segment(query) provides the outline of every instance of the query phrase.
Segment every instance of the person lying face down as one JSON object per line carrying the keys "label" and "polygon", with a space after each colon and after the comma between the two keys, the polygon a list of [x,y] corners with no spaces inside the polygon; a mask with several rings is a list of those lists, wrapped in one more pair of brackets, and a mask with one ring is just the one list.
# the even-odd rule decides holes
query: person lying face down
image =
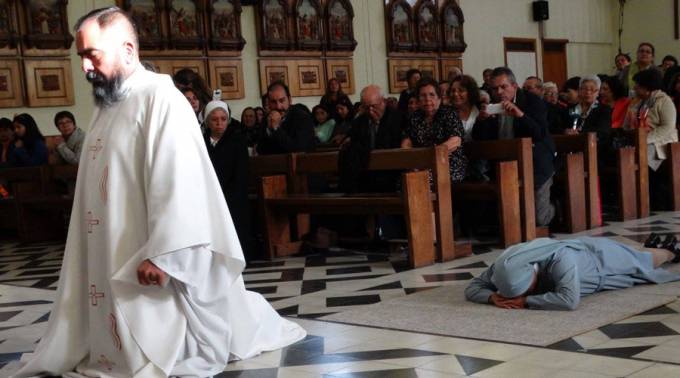
{"label": "person lying face down", "polygon": [[467,300],[478,303],[489,304],[508,309],[574,310],[578,307],[581,297],[600,291],[626,288],[643,283],[663,283],[680,280],[680,274],[667,271],[658,267],[664,263],[680,261],[680,254],[665,249],[647,248],[640,250],[619,242],[601,237],[579,237],[573,239],[561,240],[542,238],[513,246],[505,250],[489,268],[471,281],[465,291]]}

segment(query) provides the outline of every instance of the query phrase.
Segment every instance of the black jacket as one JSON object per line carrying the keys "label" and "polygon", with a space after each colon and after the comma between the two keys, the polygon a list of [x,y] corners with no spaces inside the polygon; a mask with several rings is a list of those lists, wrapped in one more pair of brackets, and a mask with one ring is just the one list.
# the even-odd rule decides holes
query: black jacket
{"label": "black jacket", "polygon": [[248,254],[250,247],[250,215],[248,197],[248,168],[249,160],[246,137],[237,129],[230,124],[225,133],[213,148],[208,132],[205,136],[207,150],[225,198],[240,241],[244,252]]}
{"label": "black jacket", "polygon": [[314,122],[311,114],[305,106],[300,104],[295,104],[290,107],[278,129],[274,131],[267,129],[258,145],[257,149],[258,153],[262,155],[277,154],[295,152],[307,152],[312,151],[315,147],[315,141]]}
{"label": "black jacket", "polygon": [[[534,185],[536,189],[548,180],[554,173],[555,146],[548,128],[547,112],[544,100],[533,94],[518,88],[516,95],[515,104],[525,113],[523,118],[513,118],[514,137],[518,138],[528,137],[533,139],[533,147]],[[500,117],[493,116],[483,120],[478,120],[473,127],[472,136],[473,140],[494,140],[498,139]]]}
{"label": "black jacket", "polygon": [[351,142],[340,151],[339,162],[340,190],[344,192],[392,192],[396,190],[398,175],[393,172],[370,172],[364,171],[368,164],[371,149],[391,149],[400,147],[404,131],[408,124],[407,119],[404,114],[399,111],[386,108],[382,118],[381,118],[375,138],[375,146],[371,148],[370,118],[365,114],[358,117],[354,120],[348,134]]}

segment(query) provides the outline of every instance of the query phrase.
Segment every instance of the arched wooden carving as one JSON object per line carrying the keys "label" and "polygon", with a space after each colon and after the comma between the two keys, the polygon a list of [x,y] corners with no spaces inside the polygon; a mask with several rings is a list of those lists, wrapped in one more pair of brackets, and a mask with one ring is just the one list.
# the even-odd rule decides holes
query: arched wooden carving
{"label": "arched wooden carving", "polygon": [[413,20],[412,9],[406,0],[393,0],[389,5],[387,11],[387,25],[389,40],[389,51],[412,51],[414,47],[414,39]]}
{"label": "arched wooden carving", "polygon": [[183,50],[202,49],[205,41],[203,31],[203,1],[199,0],[167,0],[167,13],[168,17],[169,33],[168,43],[170,48],[174,49]]}
{"label": "arched wooden carving", "polygon": [[19,41],[19,35],[17,31],[15,22],[16,16],[15,0],[8,0],[0,2],[0,48],[10,47],[11,48],[16,48]]}
{"label": "arched wooden carving", "polygon": [[166,45],[162,32],[161,26],[162,12],[161,0],[125,0],[123,8],[131,17],[138,28],[140,49],[145,50],[152,50],[164,48]]}
{"label": "arched wooden carving", "polygon": [[438,51],[440,47],[439,38],[439,19],[436,5],[435,5],[433,0],[420,0],[415,8],[415,14],[416,38],[418,50],[424,52]]}
{"label": "arched wooden carving", "polygon": [[340,51],[353,51],[358,43],[354,40],[353,25],[353,21],[354,15],[353,8],[349,0],[331,0],[327,3],[326,12],[327,25],[328,47],[329,50]]}
{"label": "arched wooden carving", "polygon": [[29,0],[20,2],[23,6],[25,18],[26,32],[24,38],[27,48],[48,49],[69,49],[73,41],[73,37],[69,32],[67,13],[67,8],[68,0]]}
{"label": "arched wooden carving", "polygon": [[289,30],[289,20],[291,16],[288,5],[286,0],[260,0],[259,7],[260,45],[261,49],[268,50],[283,50],[287,49],[291,46],[292,42],[291,34]]}
{"label": "arched wooden carving", "polygon": [[444,51],[451,52],[464,52],[467,46],[464,40],[463,26],[464,22],[464,16],[462,10],[455,0],[447,0],[447,1],[441,11],[440,19],[442,38],[442,44]]}
{"label": "arched wooden carving", "polygon": [[297,0],[295,6],[295,31],[297,48],[301,50],[321,50],[324,44],[323,27],[323,12],[318,0]]}
{"label": "arched wooden carving", "polygon": [[215,50],[242,50],[245,44],[245,41],[242,36],[240,16],[242,11],[240,0],[210,0],[210,4],[208,7],[209,29],[209,48]]}

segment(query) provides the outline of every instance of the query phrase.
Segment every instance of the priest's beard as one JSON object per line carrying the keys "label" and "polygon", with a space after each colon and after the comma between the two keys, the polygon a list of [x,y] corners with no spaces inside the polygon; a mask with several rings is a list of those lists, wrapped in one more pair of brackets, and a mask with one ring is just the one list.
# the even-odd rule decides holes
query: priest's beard
{"label": "priest's beard", "polygon": [[112,77],[108,79],[103,75],[95,71],[88,71],[85,78],[93,85],[93,94],[96,105],[105,108],[119,101],[123,96],[121,89],[122,84],[124,80],[122,72],[118,70],[113,73]]}

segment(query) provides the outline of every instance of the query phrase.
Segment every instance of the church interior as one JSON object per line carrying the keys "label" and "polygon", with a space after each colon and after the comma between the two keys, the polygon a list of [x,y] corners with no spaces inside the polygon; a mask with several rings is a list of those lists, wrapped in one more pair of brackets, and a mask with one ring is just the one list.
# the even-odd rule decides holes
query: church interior
{"label": "church interior", "polygon": [[[78,177],[78,158],[71,164],[61,149],[66,144],[59,111],[87,135],[96,106],[76,42],[75,21],[92,10],[116,5],[125,10],[137,26],[140,59],[147,69],[174,77],[184,69],[202,79],[204,87],[177,88],[196,95],[196,113],[210,151],[209,111],[201,114],[211,100],[225,101],[229,127],[243,127],[249,143],[241,202],[227,200],[246,260],[242,276],[247,290],[261,294],[279,315],[303,327],[308,336],[286,347],[229,363],[218,378],[409,377],[680,377],[680,280],[598,292],[581,298],[579,306],[570,311],[494,307],[466,300],[466,287],[493,265],[506,249],[543,238],[562,240],[588,236],[610,239],[638,249],[647,248],[652,233],[673,253],[680,231],[680,65],[680,9],[679,0],[180,0],[116,1],[110,0],[0,1],[0,115],[17,129],[27,113],[46,144],[46,160],[37,164],[12,165],[7,148],[15,141],[0,139],[0,327],[0,377],[11,377],[44,337],[57,297],[70,222],[80,221],[87,233],[101,226],[99,219],[71,214]],[[421,134],[403,129],[395,146],[381,147],[372,133],[370,156],[352,190],[343,191],[343,152],[352,130],[338,131],[345,120],[353,127],[377,105],[365,99],[376,85],[383,111],[400,113],[411,126],[427,106],[419,92],[433,78],[438,106],[450,108],[462,131],[458,156],[444,142],[420,143]],[[483,119],[459,101],[454,88],[477,83],[464,89],[475,109],[488,117],[503,91],[496,78],[510,75],[496,67],[510,68],[517,94],[502,103],[519,104],[520,91],[541,102],[546,135],[552,146],[549,177],[542,179],[537,134],[476,141],[474,129]],[[273,84],[284,82],[289,105],[304,108],[315,125],[316,149],[266,150],[250,137],[266,138],[278,130],[269,128]],[[654,71],[664,86],[652,89],[673,104],[670,140],[653,139],[656,118],[646,116],[655,106],[637,98],[645,71]],[[394,171],[395,190],[359,190],[385,171]],[[605,130],[583,126],[590,114],[608,108]],[[352,117],[342,121],[341,101],[331,95],[331,82],[337,83]],[[102,147],[96,143],[82,146],[80,161],[94,159]],[[467,172],[455,180],[453,158],[466,160]],[[680,265],[669,260],[660,267],[680,276]],[[335,133],[327,135],[320,129],[336,116]],[[245,130],[250,111],[260,132]],[[641,55],[650,47],[652,63],[643,68]],[[98,187],[93,192],[124,191],[124,187]],[[94,286],[86,301],[101,299]],[[606,96],[621,85],[623,96]],[[507,107],[498,118],[513,120]],[[625,107],[617,114],[618,99],[625,98]],[[416,71],[423,85],[409,82]],[[626,58],[628,66],[619,66],[619,57]],[[247,236],[240,234],[247,217]],[[545,205],[553,212],[545,221]]]}

